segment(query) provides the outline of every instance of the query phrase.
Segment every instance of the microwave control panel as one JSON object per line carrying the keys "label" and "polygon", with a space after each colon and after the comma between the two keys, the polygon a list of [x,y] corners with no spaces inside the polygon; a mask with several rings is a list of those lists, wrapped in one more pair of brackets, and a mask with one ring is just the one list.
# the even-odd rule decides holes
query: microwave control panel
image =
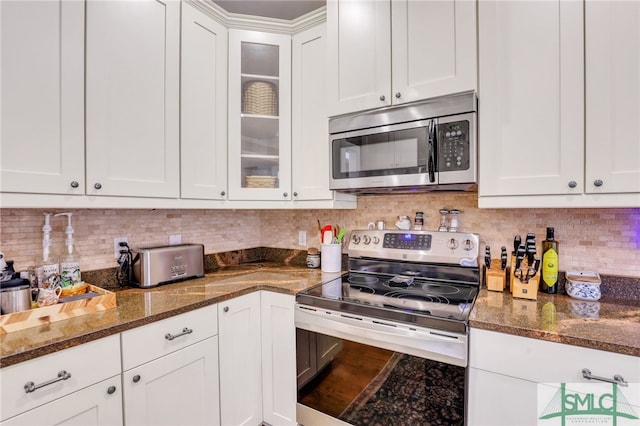
{"label": "microwave control panel", "polygon": [[466,170],[470,168],[470,146],[469,121],[461,121],[438,124],[438,166],[437,168],[439,172]]}

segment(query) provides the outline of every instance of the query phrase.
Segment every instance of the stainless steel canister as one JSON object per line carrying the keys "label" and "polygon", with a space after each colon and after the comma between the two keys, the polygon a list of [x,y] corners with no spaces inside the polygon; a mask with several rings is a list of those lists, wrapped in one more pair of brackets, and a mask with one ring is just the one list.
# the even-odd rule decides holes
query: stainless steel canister
{"label": "stainless steel canister", "polygon": [[17,285],[9,286],[4,286],[0,291],[0,303],[2,314],[7,314],[27,310],[31,308],[32,299],[30,286],[27,280],[19,280],[27,283],[21,283]]}

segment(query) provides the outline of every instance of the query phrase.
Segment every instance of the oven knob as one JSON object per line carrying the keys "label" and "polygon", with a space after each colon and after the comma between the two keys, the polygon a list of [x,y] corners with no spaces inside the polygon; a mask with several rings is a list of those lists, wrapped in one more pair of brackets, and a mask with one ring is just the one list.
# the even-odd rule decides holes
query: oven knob
{"label": "oven knob", "polygon": [[357,245],[358,244],[359,244],[361,239],[359,235],[354,235],[352,239],[353,243]]}
{"label": "oven knob", "polygon": [[376,245],[380,243],[380,239],[376,236],[374,236],[372,240],[375,245],[376,243]]}
{"label": "oven knob", "polygon": [[452,249],[453,250],[457,249],[459,244],[458,243],[454,238],[451,238],[448,242],[448,248]]}
{"label": "oven knob", "polygon": [[473,249],[474,247],[473,243],[470,239],[466,239],[463,245],[463,247],[465,251],[469,251]]}
{"label": "oven knob", "polygon": [[369,245],[371,241],[371,237],[370,237],[367,235],[366,234],[363,238],[363,240],[364,244]]}

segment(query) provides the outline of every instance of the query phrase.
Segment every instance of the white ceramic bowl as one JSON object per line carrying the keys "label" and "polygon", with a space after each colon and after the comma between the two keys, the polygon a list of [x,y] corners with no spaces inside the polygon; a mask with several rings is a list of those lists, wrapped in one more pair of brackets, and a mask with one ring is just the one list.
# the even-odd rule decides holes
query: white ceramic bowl
{"label": "white ceramic bowl", "polygon": [[565,290],[570,297],[581,300],[592,301],[596,301],[601,298],[600,283],[601,282],[598,273],[594,272],[578,271],[567,271],[566,276]]}

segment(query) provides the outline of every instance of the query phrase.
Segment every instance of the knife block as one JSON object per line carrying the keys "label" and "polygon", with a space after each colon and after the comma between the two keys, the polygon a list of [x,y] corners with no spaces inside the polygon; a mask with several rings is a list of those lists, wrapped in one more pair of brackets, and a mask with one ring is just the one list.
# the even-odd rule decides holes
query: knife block
{"label": "knife block", "polygon": [[501,264],[500,260],[496,259],[491,261],[491,269],[485,269],[485,282],[488,290],[493,291],[497,291],[501,292],[506,289],[507,275],[509,269],[507,267],[503,270],[500,269]]}
{"label": "knife block", "polygon": [[[525,283],[515,276],[515,256],[512,255],[510,273],[510,285],[511,293],[514,298],[519,298],[523,299],[536,300],[537,296],[539,279],[539,274],[531,278]],[[526,259],[523,259],[520,267],[524,270],[528,269],[528,264]]]}

